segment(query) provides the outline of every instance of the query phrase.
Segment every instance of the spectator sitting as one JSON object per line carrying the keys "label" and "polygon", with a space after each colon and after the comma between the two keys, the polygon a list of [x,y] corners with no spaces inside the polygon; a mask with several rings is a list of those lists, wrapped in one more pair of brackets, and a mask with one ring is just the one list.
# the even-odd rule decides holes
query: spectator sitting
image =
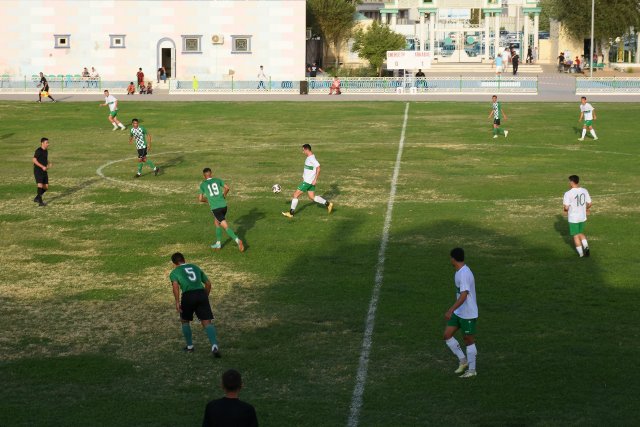
{"label": "spectator sitting", "polygon": [[416,72],[415,77],[425,77],[425,74],[420,68],[417,73]]}
{"label": "spectator sitting", "polygon": [[153,92],[152,82],[150,80],[147,84],[146,90],[146,94],[152,94]]}
{"label": "spectator sitting", "polygon": [[338,77],[339,76],[335,76],[331,86],[330,89],[329,95],[336,94],[336,95],[340,95],[341,93],[340,87],[341,83]]}
{"label": "spectator sitting", "polygon": [[127,88],[127,95],[134,95],[136,90],[133,82],[130,82],[130,83]]}
{"label": "spectator sitting", "polygon": [[88,82],[90,75],[89,71],[88,70],[85,66],[82,73],[83,87],[88,87]]}
{"label": "spectator sitting", "polygon": [[146,94],[146,87],[144,83],[145,82],[140,82],[139,89],[139,94]]}
{"label": "spectator sitting", "polygon": [[240,373],[234,369],[230,369],[222,375],[222,387],[226,396],[217,400],[210,401],[206,406],[202,427],[225,426],[250,427],[258,427],[258,422],[256,412],[253,406],[239,399],[239,393],[243,385]]}

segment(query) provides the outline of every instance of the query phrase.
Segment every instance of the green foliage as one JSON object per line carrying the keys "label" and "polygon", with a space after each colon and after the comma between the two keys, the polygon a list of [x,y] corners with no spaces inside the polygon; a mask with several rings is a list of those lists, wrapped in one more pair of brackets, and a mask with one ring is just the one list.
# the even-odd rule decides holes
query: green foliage
{"label": "green foliage", "polygon": [[[606,40],[620,36],[629,31],[629,27],[633,26],[638,27],[640,23],[640,3],[636,0],[595,0],[595,14],[594,31],[596,40]],[[548,12],[549,16],[559,21],[570,36],[577,39],[582,39],[590,37],[591,27],[591,0],[544,0],[541,7]]]}
{"label": "green foliage", "polygon": [[391,30],[387,25],[383,25],[375,20],[367,30],[359,29],[354,36],[353,52],[358,53],[358,56],[369,61],[370,65],[378,71],[379,76],[382,72],[382,65],[386,58],[386,51],[402,50],[406,46],[406,41],[404,36]]}
{"label": "green foliage", "polygon": [[347,68],[343,68],[337,69],[333,67],[330,67],[324,70],[326,73],[332,76],[349,77],[374,77],[378,75],[378,70],[374,68],[369,66],[370,67]]}
{"label": "green foliage", "polygon": [[342,44],[350,37],[355,24],[354,15],[356,12],[356,7],[357,1],[343,0],[307,0],[307,20],[312,24],[312,28],[320,32],[322,36],[325,46],[330,46],[334,49],[336,67],[339,67],[339,55]]}

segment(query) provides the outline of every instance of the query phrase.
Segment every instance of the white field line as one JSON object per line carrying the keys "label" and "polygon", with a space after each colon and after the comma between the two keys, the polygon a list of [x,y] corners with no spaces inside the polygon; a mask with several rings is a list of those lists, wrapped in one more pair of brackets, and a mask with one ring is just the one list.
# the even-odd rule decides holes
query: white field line
{"label": "white field line", "polygon": [[366,383],[370,351],[371,351],[373,333],[377,308],[381,286],[383,281],[385,258],[392,218],[393,207],[397,188],[397,183],[399,174],[408,118],[409,103],[406,103],[404,118],[391,184],[388,203],[383,227],[383,231],[378,256],[374,286],[366,319],[366,323],[356,380],[351,402],[350,413],[347,426],[352,427],[358,426],[360,413],[363,401],[363,395]]}

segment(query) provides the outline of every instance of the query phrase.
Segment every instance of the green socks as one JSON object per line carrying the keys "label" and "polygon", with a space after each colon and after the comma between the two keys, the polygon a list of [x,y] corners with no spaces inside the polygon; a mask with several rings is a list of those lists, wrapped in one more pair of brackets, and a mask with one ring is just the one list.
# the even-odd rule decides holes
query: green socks
{"label": "green socks", "polygon": [[216,236],[217,242],[221,242],[222,237],[223,233],[222,232],[222,228],[220,227],[216,227]]}
{"label": "green socks", "polygon": [[[182,332],[185,338],[188,347],[189,347],[193,346],[192,337],[192,332],[191,327],[189,323],[183,323],[182,326]],[[214,338],[215,336],[215,331],[214,333]]]}
{"label": "green socks", "polygon": [[154,164],[151,160],[147,160],[146,163],[146,165],[150,167],[151,169],[155,169],[155,165]]}
{"label": "green socks", "polygon": [[217,345],[216,330],[213,324],[211,323],[204,328],[210,342],[212,346]]}
{"label": "green socks", "polygon": [[142,171],[143,165],[142,163],[138,163],[138,172],[136,172],[140,175]]}
{"label": "green socks", "polygon": [[235,242],[238,237],[237,236],[231,228],[227,228],[226,231],[229,236],[230,236]]}

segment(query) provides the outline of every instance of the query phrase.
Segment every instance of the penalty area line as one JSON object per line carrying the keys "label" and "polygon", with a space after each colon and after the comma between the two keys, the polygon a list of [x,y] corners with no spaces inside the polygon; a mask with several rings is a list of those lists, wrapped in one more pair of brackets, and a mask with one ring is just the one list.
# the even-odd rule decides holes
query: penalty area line
{"label": "penalty area line", "polygon": [[359,418],[363,401],[363,396],[367,378],[369,358],[372,345],[373,333],[380,291],[383,281],[385,258],[392,218],[393,207],[397,188],[397,184],[405,139],[406,128],[408,119],[409,103],[407,102],[405,107],[403,124],[394,168],[391,183],[389,196],[378,255],[375,277],[375,281],[367,314],[364,334],[355,385],[352,397],[348,422],[348,427],[356,427],[359,422]]}

